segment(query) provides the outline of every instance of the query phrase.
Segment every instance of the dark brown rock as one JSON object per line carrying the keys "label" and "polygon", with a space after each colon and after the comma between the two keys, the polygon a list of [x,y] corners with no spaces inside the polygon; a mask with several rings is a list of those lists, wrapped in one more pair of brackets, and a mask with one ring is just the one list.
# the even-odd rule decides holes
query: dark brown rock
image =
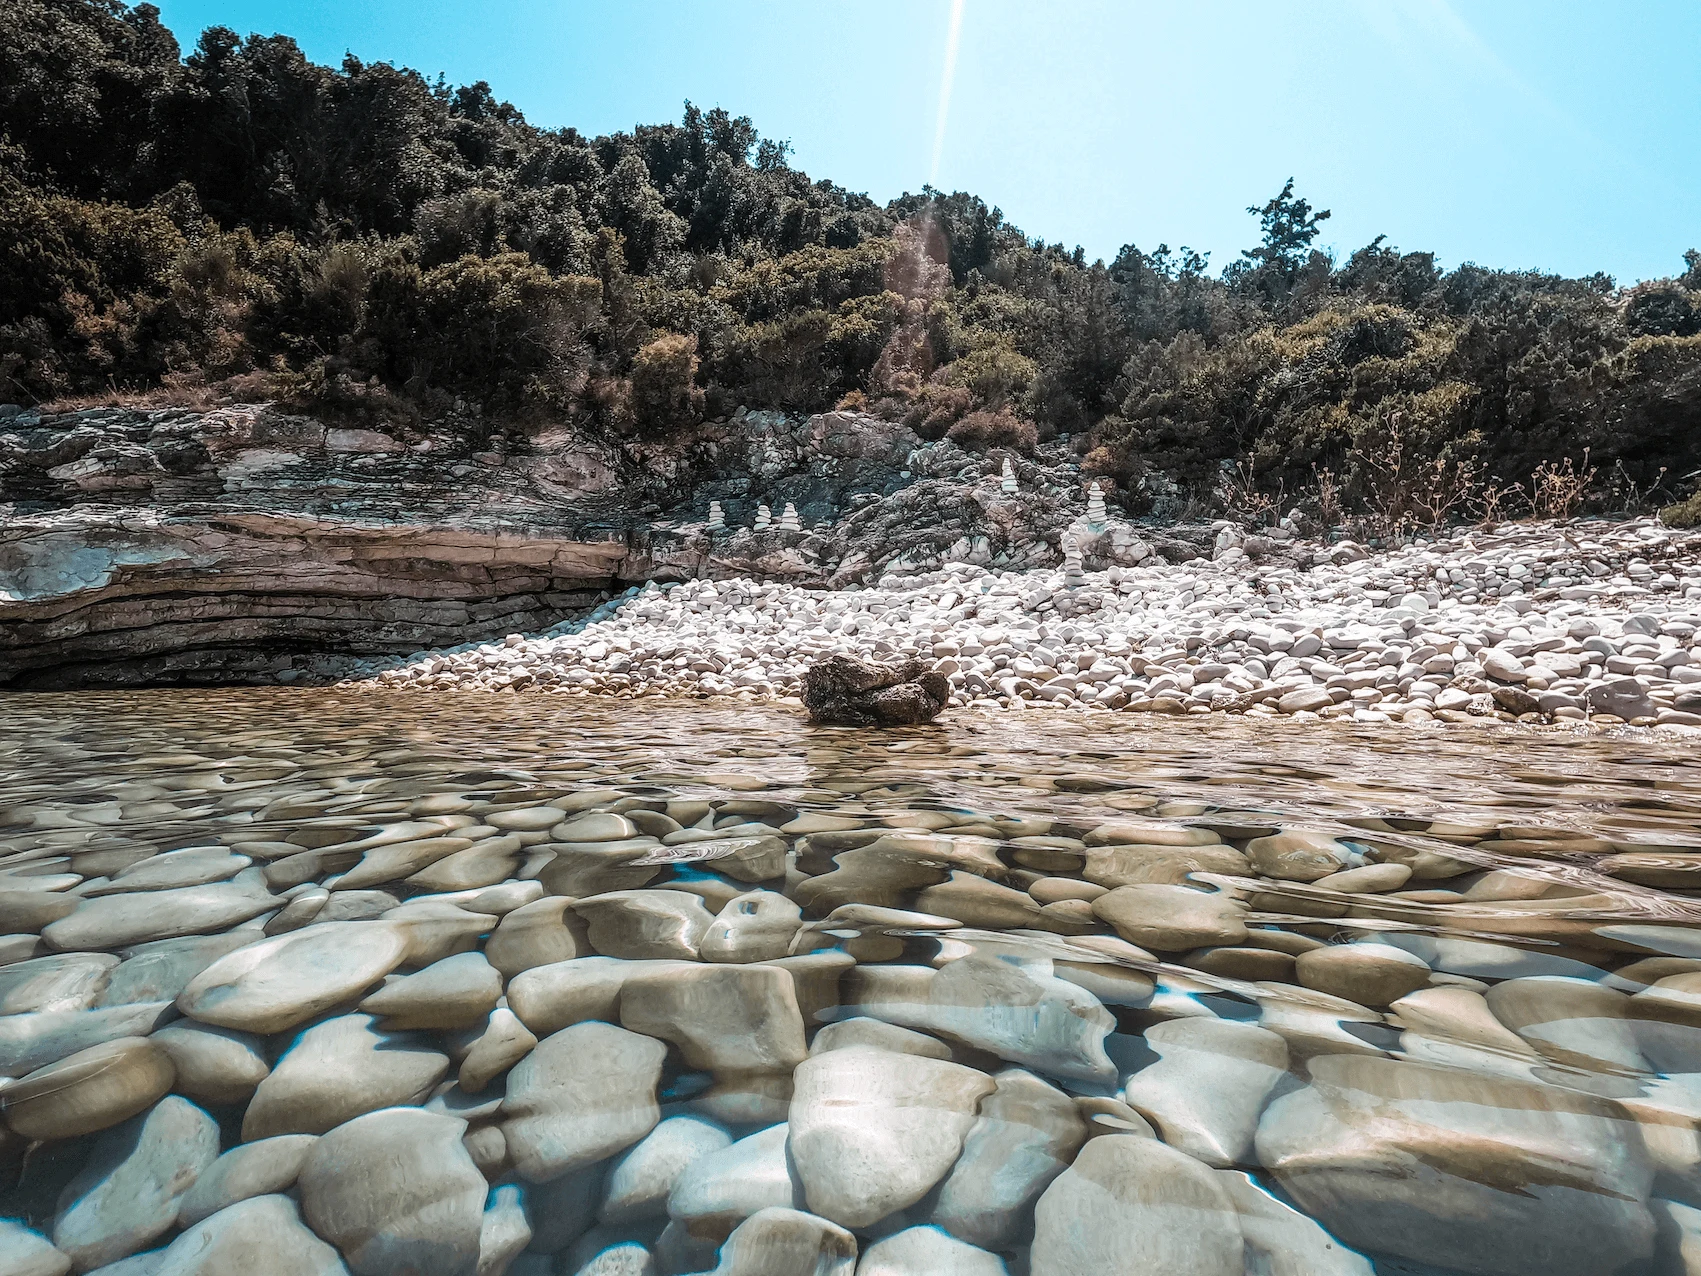
{"label": "dark brown rock", "polygon": [[1542,711],[1537,697],[1524,689],[1512,686],[1495,686],[1490,693],[1498,706],[1513,714],[1538,713]]}
{"label": "dark brown rock", "polygon": [[805,673],[802,700],[813,722],[831,725],[868,726],[914,725],[932,721],[946,705],[950,693],[947,678],[917,659],[895,664],[879,664],[837,654],[815,664]]}

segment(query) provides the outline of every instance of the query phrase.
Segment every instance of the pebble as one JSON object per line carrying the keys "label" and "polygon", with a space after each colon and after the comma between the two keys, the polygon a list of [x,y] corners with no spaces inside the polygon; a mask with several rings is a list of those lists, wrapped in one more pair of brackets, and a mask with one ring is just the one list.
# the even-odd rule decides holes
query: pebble
{"label": "pebble", "polygon": [[1221,1170],[1216,1177],[1230,1197],[1238,1214],[1245,1250],[1246,1270],[1266,1276],[1375,1276],[1371,1262],[1344,1246],[1316,1223],[1260,1187],[1243,1171]]}
{"label": "pebble", "polygon": [[1390,945],[1372,942],[1359,942],[1323,947],[1298,955],[1295,964],[1296,979],[1303,986],[1370,1007],[1384,1007],[1427,985],[1432,973],[1428,965],[1415,955]]}
{"label": "pebble", "polygon": [[297,1183],[304,1217],[315,1233],[337,1247],[355,1276],[379,1276],[410,1271],[442,1276],[476,1276],[488,1183],[463,1146],[464,1121],[403,1106],[366,1113],[332,1129],[315,1143],[301,1167]]}
{"label": "pebble", "polygon": [[963,1152],[941,1185],[931,1220],[955,1238],[988,1252],[1014,1249],[1030,1240],[1032,1207],[1046,1187],[1067,1168],[1087,1136],[1087,1126],[1076,1104],[1065,1094],[1022,1068],[1005,1068],[993,1077],[995,1088],[980,1104],[975,1121],[965,1138]]}
{"label": "pebble", "polygon": [[1259,1124],[1256,1153],[1294,1203],[1348,1246],[1440,1267],[1523,1276],[1587,1276],[1643,1261],[1653,1252],[1654,1226],[1647,1204],[1654,1169],[1622,1108],[1585,1092],[1384,1058],[1336,1054],[1311,1060],[1311,1085],[1272,1101]]}
{"label": "pebble", "polygon": [[630,974],[621,987],[619,1007],[620,1024],[633,1031],[677,1045],[687,1065],[716,1072],[788,1072],[807,1056],[803,1022],[792,977],[786,970],[771,966],[683,965]]}
{"label": "pebble", "polygon": [[277,1060],[270,1074],[260,1082],[245,1112],[242,1129],[244,1141],[292,1133],[321,1134],[364,1113],[378,1109],[422,1102],[449,1069],[450,1061],[425,1035],[386,1031],[372,1015],[352,1014],[326,1019],[301,1032]]}
{"label": "pebble", "polygon": [[102,998],[102,1005],[113,1005],[152,1001],[174,1001],[196,975],[225,954],[266,938],[261,930],[243,926],[222,934],[166,939],[133,946],[124,950],[122,962],[111,974]]}
{"label": "pebble", "polygon": [[242,1200],[286,1191],[293,1186],[308,1153],[318,1141],[319,1136],[299,1134],[271,1137],[237,1145],[221,1155],[200,1173],[192,1187],[181,1198],[178,1210],[178,1225],[186,1228]]}
{"label": "pebble", "polygon": [[502,1276],[530,1242],[533,1234],[522,1205],[523,1189],[517,1184],[503,1184],[491,1190],[481,1221],[475,1276]]}
{"label": "pebble", "polygon": [[219,1134],[216,1122],[196,1105],[176,1096],[166,1096],[146,1112],[102,1134],[83,1169],[63,1189],[53,1231],[53,1243],[80,1271],[102,1266],[137,1252],[175,1225],[182,1197],[219,1155]]}
{"label": "pebble", "polygon": [[1115,1019],[1092,992],[1054,974],[1047,959],[1019,962],[979,953],[945,963],[936,973],[913,973],[914,985],[889,999],[869,999],[870,979],[890,978],[896,967],[876,968],[882,975],[859,972],[863,1013],[908,1027],[921,1029],[982,1049],[1008,1061],[1076,1081],[1115,1082],[1115,1069],[1104,1049],[1104,1039],[1115,1028]]}
{"label": "pebble", "polygon": [[116,956],[97,953],[69,953],[52,955],[17,962],[0,968],[0,1015],[14,1015],[36,1011],[69,1011],[89,1009],[99,1002],[113,971],[120,963]]}
{"label": "pebble", "polygon": [[660,1042],[603,1022],[587,1022],[570,1026],[543,1038],[529,1055],[510,1071],[503,1106],[503,1131],[516,1172],[530,1182],[541,1182],[602,1159],[639,1141],[661,1118],[656,1092],[667,1050]]}
{"label": "pebble", "polygon": [[867,1246],[856,1268],[856,1276],[1007,1276],[1006,1264],[997,1255],[963,1242],[936,1227],[910,1227]]}
{"label": "pebble", "polygon": [[1121,937],[1133,944],[1163,952],[1181,952],[1197,948],[1240,944],[1246,940],[1245,905],[1225,894],[1204,892],[1180,885],[1146,884],[1119,887],[1092,901],[1093,914],[1110,923]]}
{"label": "pebble", "polygon": [[0,932],[11,934],[40,934],[49,925],[68,916],[78,908],[79,899],[61,893],[37,890],[0,890]]}
{"label": "pebble", "polygon": [[1072,1165],[1047,1188],[1037,1204],[1030,1270],[1033,1276],[1080,1276],[1084,1273],[1128,1271],[1131,1254],[1145,1270],[1167,1276],[1244,1276],[1242,1234],[1232,1200],[1211,1169],[1178,1150],[1139,1135],[1114,1134],[1088,1140]]}
{"label": "pebble", "polygon": [[1353,864],[1354,856],[1352,849],[1335,838],[1302,830],[1288,830],[1274,835],[1252,839],[1247,845],[1246,856],[1253,870],[1261,875],[1282,880],[1313,882],[1342,872]]}
{"label": "pebble", "polygon": [[610,1166],[598,1217],[605,1225],[624,1225],[647,1218],[668,1218],[668,1201],[679,1178],[696,1160],[731,1147],[733,1138],[718,1124],[693,1116],[675,1116],[662,1121],[639,1142],[616,1158]]}
{"label": "pebble", "polygon": [[[514,978],[508,987],[508,1001],[513,1012],[534,1035],[546,1036],[588,1019],[618,1022],[621,991],[627,979],[648,968],[646,964],[626,962],[608,956],[588,956],[528,969]],[[665,963],[665,968],[672,969],[675,963]]]}
{"label": "pebble", "polygon": [[794,1208],[803,1205],[803,1193],[789,1153],[790,1125],[783,1122],[747,1136],[718,1151],[710,1151],[688,1164],[675,1180],[668,1199],[667,1212],[671,1218],[685,1225],[691,1234],[718,1244],[742,1221],[762,1209],[775,1206]]}
{"label": "pebble", "polygon": [[951,1060],[951,1047],[933,1037],[888,1023],[882,1020],[863,1016],[854,1016],[821,1026],[810,1045],[810,1054],[818,1054],[829,1050],[862,1046],[944,1060]]}
{"label": "pebble", "polygon": [[408,956],[408,937],[391,922],[374,921],[319,924],[241,948],[212,963],[191,981],[177,1000],[182,1013],[207,1023],[268,1035],[301,1024],[379,981]]}
{"label": "pebble", "polygon": [[175,1015],[170,1003],[150,1002],[88,1010],[42,1011],[0,1017],[0,1075],[18,1075],[35,1070],[86,1048],[123,1037],[146,1035]]}
{"label": "pebble", "polygon": [[1588,979],[1560,976],[1535,976],[1506,980],[1493,986],[1484,997],[1496,1019],[1548,1058],[1570,1066],[1605,1072],[1648,1072],[1652,1070],[1640,1050],[1630,1018],[1631,1000],[1627,995]]}
{"label": "pebble", "polygon": [[764,1276],[779,1272],[806,1272],[813,1276],[853,1276],[856,1269],[857,1241],[851,1232],[822,1217],[792,1209],[771,1206],[752,1215],[737,1227],[721,1249],[720,1260],[710,1276]]}
{"label": "pebble", "polygon": [[0,1268],[12,1276],[62,1276],[70,1270],[71,1262],[69,1257],[55,1248],[46,1237],[13,1220],[0,1220]]}
{"label": "pebble", "polygon": [[982,1072],[953,1063],[860,1046],[813,1055],[797,1067],[790,1111],[790,1149],[810,1209],[847,1227],[865,1227],[915,1203],[943,1178],[960,1155],[981,1099],[994,1090],[994,1081]]}
{"label": "pebble", "polygon": [[498,1006],[490,1012],[483,1031],[473,1042],[460,1064],[457,1083],[468,1093],[479,1093],[496,1077],[524,1058],[538,1042],[535,1036],[506,1006]]}
{"label": "pebble", "polygon": [[737,895],[722,907],[700,942],[699,955],[704,962],[741,963],[767,960],[788,956],[793,941],[802,925],[801,908],[794,902],[778,892],[759,890]]}
{"label": "pebble", "polygon": [[262,1195],[238,1202],[187,1228],[158,1257],[158,1266],[122,1276],[228,1276],[232,1273],[263,1273],[267,1276],[346,1276],[350,1271],[333,1247],[319,1238],[303,1222],[294,1201],[283,1195]]}
{"label": "pebble", "polygon": [[714,919],[698,898],[684,892],[664,890],[622,890],[580,899],[573,907],[587,926],[590,944],[596,952],[618,958],[696,960],[701,942]]}
{"label": "pebble", "polygon": [[1124,1086],[1123,1099],[1151,1123],[1166,1143],[1209,1165],[1225,1169],[1247,1161],[1264,1102],[1288,1071],[1288,1045],[1279,1034],[1250,1024],[1207,1018],[1189,1018],[1160,1023],[1146,1030],[1145,1041],[1159,1060],[1134,1073]]}
{"label": "pebble", "polygon": [[151,1040],[169,1054],[175,1070],[174,1090],[198,1102],[215,1106],[244,1103],[270,1072],[262,1038],[234,1030],[187,1022],[174,1022],[152,1034]]}
{"label": "pebble", "polygon": [[107,884],[90,888],[82,893],[87,897],[136,891],[149,891],[198,886],[229,879],[253,863],[249,857],[222,850],[194,848],[160,854],[128,866],[114,874]]}
{"label": "pebble", "polygon": [[574,901],[571,897],[550,896],[523,905],[505,914],[485,946],[484,957],[507,980],[526,970],[592,954],[584,924],[573,910]]}
{"label": "pebble", "polygon": [[170,1090],[176,1075],[168,1053],[145,1037],[125,1037],[85,1049],[24,1075],[0,1091],[0,1113],[11,1130],[29,1139],[63,1139],[103,1130],[150,1107]]}
{"label": "pebble", "polygon": [[460,1029],[483,1024],[502,995],[503,979],[481,953],[469,952],[447,957],[412,975],[396,977],[360,1002],[360,1010],[381,1017],[387,1029]]}
{"label": "pebble", "polygon": [[228,882],[85,899],[72,913],[46,926],[41,933],[48,947],[58,951],[112,950],[157,940],[226,929],[280,906],[277,898],[269,893],[257,871],[249,868]]}

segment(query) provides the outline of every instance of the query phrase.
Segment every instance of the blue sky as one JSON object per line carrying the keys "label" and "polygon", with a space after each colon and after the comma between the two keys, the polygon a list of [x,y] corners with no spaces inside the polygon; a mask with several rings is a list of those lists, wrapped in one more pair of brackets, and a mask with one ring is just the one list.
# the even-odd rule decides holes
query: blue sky
{"label": "blue sky", "polygon": [[943,128],[939,125],[954,0],[514,1],[500,5],[413,0],[156,0],[187,50],[205,25],[295,36],[312,59],[336,63],[346,51],[466,82],[482,79],[540,126],[572,125],[591,135],[679,117],[684,99],[751,116],[762,133],[792,142],[794,164],[882,201],[927,183],[978,193],[1028,233],[1108,257],[1124,242],[1196,246],[1219,268],[1257,237],[1245,206],[1265,201],[1291,173],[1301,194],[1334,211],[1322,241],[1342,256],[1381,233],[1400,248],[1435,250],[1443,262],[1614,275],[1622,283],[1681,272],[1681,252],[1701,245],[1701,8],[1692,0],[1193,0],[1189,3],[964,0]]}

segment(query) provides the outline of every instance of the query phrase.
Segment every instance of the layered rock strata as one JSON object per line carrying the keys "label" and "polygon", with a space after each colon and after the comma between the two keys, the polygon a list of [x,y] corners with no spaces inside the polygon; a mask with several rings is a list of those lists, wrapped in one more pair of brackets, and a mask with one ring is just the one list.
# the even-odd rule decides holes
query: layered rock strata
{"label": "layered rock strata", "polygon": [[[949,442],[926,444],[907,428],[849,412],[798,418],[744,412],[674,445],[592,442],[563,428],[543,428],[524,440],[490,436],[476,419],[402,436],[332,426],[260,404],[213,411],[98,409],[52,416],[14,412],[0,421],[0,686],[20,688],[197,681],[265,681],[334,672],[336,655],[402,653],[552,625],[635,582],[752,576],[830,587],[965,557],[1021,568],[1057,560],[1060,532],[1084,503],[1072,458],[1062,445],[1021,466],[1026,488],[1018,498],[1002,491],[996,460],[971,455]],[[1124,523],[1103,548],[1133,562],[1148,551]],[[760,532],[750,526],[761,506],[793,511]]]}

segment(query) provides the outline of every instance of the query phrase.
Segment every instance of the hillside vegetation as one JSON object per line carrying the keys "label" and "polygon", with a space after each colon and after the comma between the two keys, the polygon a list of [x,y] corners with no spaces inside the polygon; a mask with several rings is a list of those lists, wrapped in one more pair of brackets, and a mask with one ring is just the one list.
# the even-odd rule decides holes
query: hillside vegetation
{"label": "hillside vegetation", "polygon": [[1701,462],[1701,253],[1685,253],[1682,275],[1624,290],[1603,274],[1581,279],[1437,263],[1377,240],[1338,262],[1315,248],[1324,212],[1287,187],[1256,210],[1259,244],[1220,270],[1188,248],[1125,246],[1109,264],[1025,235],[977,196],[924,189],[883,206],[790,166],[787,145],[759,136],[749,119],[687,104],[681,121],[596,138],[534,126],[483,83],[455,87],[385,63],[313,64],[291,40],[209,28],[185,55],[152,6],[108,0],[13,0],[0,30],[0,399],[26,404],[135,398],[191,404],[266,397],[397,431],[450,417],[482,432],[524,435],[550,423],[633,443],[666,441],[743,406],[801,412],[858,407],[975,448],[1024,448],[1064,434],[1124,503],[1367,511],[1394,522],[1552,505],[1662,503],[1691,494]]}

